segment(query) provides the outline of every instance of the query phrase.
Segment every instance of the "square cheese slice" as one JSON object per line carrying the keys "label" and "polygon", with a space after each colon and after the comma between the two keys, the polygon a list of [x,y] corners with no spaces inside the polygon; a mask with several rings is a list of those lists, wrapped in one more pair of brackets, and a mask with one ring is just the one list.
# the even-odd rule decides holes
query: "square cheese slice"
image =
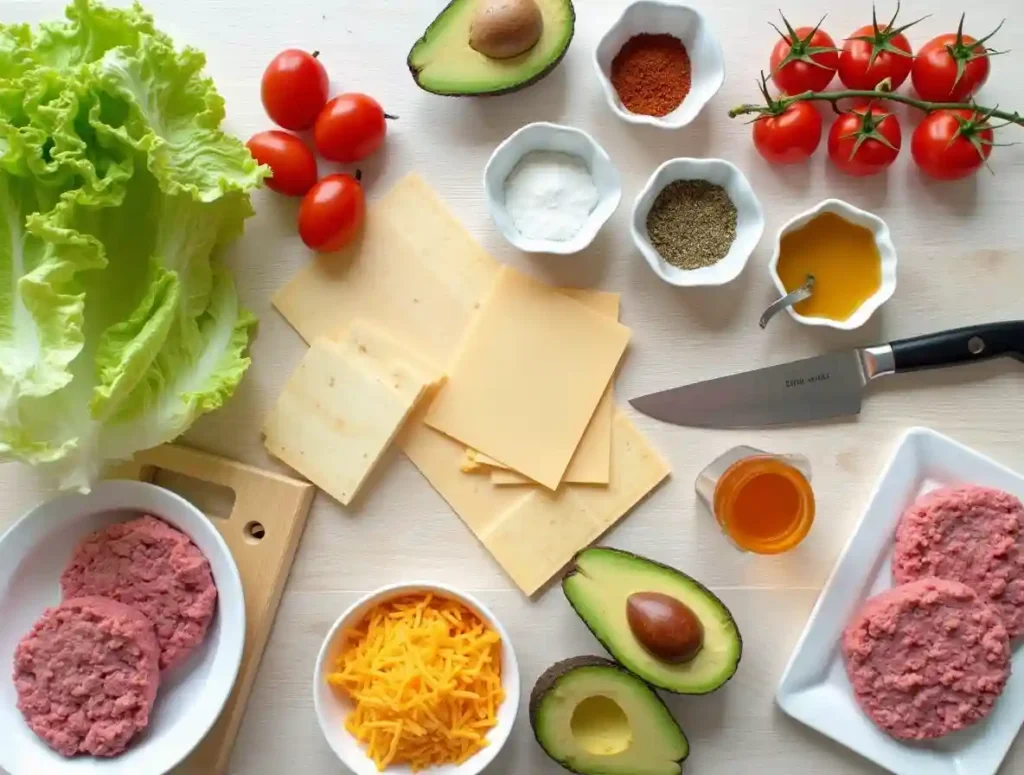
{"label": "square cheese slice", "polygon": [[621,410],[615,410],[611,438],[611,480],[607,487],[564,484],[555,493],[544,488],[495,487],[483,476],[468,475],[458,469],[466,451],[462,444],[420,422],[426,408],[421,404],[396,441],[434,488],[480,540],[525,594],[532,595],[559,573],[575,554],[598,538],[670,474],[668,465]]}
{"label": "square cheese slice", "polygon": [[[614,407],[613,386],[610,381],[591,419],[562,479],[562,483],[599,484],[608,484],[610,475],[611,430]],[[617,321],[619,314],[620,294],[593,290],[562,288],[561,292],[612,319]],[[479,464],[491,466],[491,482],[497,486],[511,486],[536,485],[532,480],[520,473],[509,469],[498,461],[478,453],[477,460]]]}
{"label": "square cheese slice", "polygon": [[399,344],[371,326],[358,324],[337,342],[322,338],[315,340],[266,419],[263,427],[264,441],[269,452],[283,461],[345,505],[351,502],[421,397],[438,380],[438,374],[423,368],[412,355],[404,358]]}
{"label": "square cheese slice", "polygon": [[425,423],[553,490],[557,488],[629,341],[630,329],[512,268],[504,266],[466,334],[448,374],[448,382],[432,403]]}

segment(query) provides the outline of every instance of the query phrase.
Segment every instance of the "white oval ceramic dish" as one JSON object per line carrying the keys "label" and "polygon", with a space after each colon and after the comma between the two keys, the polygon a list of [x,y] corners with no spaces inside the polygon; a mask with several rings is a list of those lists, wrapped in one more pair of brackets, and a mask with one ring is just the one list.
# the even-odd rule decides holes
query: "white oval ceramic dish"
{"label": "white oval ceramic dish", "polygon": [[[595,50],[594,64],[608,104],[620,118],[630,123],[649,125],[664,129],[679,129],[691,123],[722,86],[725,76],[725,66],[722,48],[704,16],[694,8],[678,3],[655,0],[640,0],[629,5],[618,19],[601,38]],[[643,33],[668,33],[683,41],[691,61],[691,89],[679,107],[667,115],[660,117],[632,113],[625,108],[611,81],[611,64],[621,48],[631,37]]]}
{"label": "white oval ceramic dish", "polygon": [[[376,767],[361,745],[344,727],[344,720],[354,705],[330,687],[325,679],[340,650],[342,632],[353,625],[376,604],[394,597],[412,593],[431,592],[455,599],[472,609],[500,636],[502,643],[502,686],[506,696],[497,712],[497,725],[486,735],[490,745],[460,765],[437,766],[430,769],[431,775],[476,775],[484,770],[496,757],[508,739],[518,711],[520,692],[520,678],[517,660],[508,633],[489,609],[473,597],[450,586],[429,582],[413,582],[386,586],[364,596],[348,608],[334,624],[325,639],[318,656],[313,677],[313,696],[317,718],[327,742],[343,764],[357,775],[379,775]],[[399,775],[411,775],[410,766],[389,766],[387,772]]]}
{"label": "white oval ceramic dish", "polygon": [[796,312],[792,306],[785,310],[797,322],[811,326],[823,326],[844,330],[854,330],[868,321],[875,311],[893,296],[897,283],[897,255],[887,224],[879,217],[838,199],[828,199],[809,210],[793,218],[779,230],[769,268],[771,277],[780,295],[788,293],[778,274],[777,268],[780,256],[782,238],[787,234],[803,227],[820,214],[833,213],[852,223],[866,228],[872,233],[881,258],[882,281],[879,290],[862,304],[853,315],[842,321],[821,317],[807,317]]}
{"label": "white oval ceramic dish", "polygon": [[[180,763],[209,731],[230,695],[241,662],[245,633],[245,611],[243,591],[237,567],[223,538],[203,513],[175,493],[148,483],[121,480],[98,483],[89,494],[65,494],[34,508],[0,537],[0,665],[4,671],[0,681],[0,729],[4,730],[0,764],[9,773],[45,773],[49,775],[162,775]],[[91,532],[142,513],[155,515],[188,534],[209,561],[218,592],[218,608],[203,645],[184,662],[162,678],[149,726],[122,755],[107,759],[89,757],[63,758],[30,731],[17,708],[17,698],[10,674],[15,648],[46,608],[61,602],[59,580],[76,544]]]}
{"label": "white oval ceramic dish", "polygon": [[[765,222],[761,204],[743,173],[732,163],[718,159],[675,158],[662,164],[653,174],[637,198],[632,212],[631,231],[634,243],[654,272],[665,282],[680,287],[710,286],[723,285],[738,277],[763,235]],[[737,234],[728,254],[714,265],[692,270],[684,270],[670,264],[659,254],[650,241],[646,223],[649,212],[657,196],[666,185],[678,180],[701,180],[706,180],[724,188],[737,209]]]}
{"label": "white oval ceramic dish", "polygon": [[[484,194],[489,213],[504,237],[514,246],[526,252],[559,254],[564,255],[576,253],[587,247],[617,208],[621,198],[621,183],[619,174],[604,149],[586,132],[572,127],[543,122],[538,122],[524,126],[512,134],[495,149],[484,170]],[[526,154],[535,151],[558,151],[579,157],[587,164],[598,191],[598,201],[583,229],[571,239],[563,241],[528,239],[518,231],[505,207],[504,184],[510,173]]]}

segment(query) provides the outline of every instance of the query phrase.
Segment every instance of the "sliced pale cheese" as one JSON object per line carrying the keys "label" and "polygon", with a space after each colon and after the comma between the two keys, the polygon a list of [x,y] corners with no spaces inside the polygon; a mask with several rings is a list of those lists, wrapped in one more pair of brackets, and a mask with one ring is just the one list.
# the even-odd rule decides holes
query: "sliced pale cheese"
{"label": "sliced pale cheese", "polygon": [[[397,442],[437,491],[470,528],[525,593],[532,594],[557,575],[579,550],[585,548],[625,515],[669,474],[669,467],[621,410],[616,410],[613,422],[611,467],[612,477],[607,487],[565,484],[553,493],[543,488],[492,487],[484,477],[466,475],[458,469],[465,448],[449,437],[411,420]],[[416,415],[425,413],[421,406]]]}
{"label": "sliced pale cheese", "polygon": [[507,266],[502,268],[497,280],[467,332],[448,374],[448,382],[432,403],[425,419],[428,425],[497,460],[552,490],[557,488],[629,341],[629,329],[538,281]]}
{"label": "sliced pale cheese", "polygon": [[400,342],[391,332],[368,320],[361,318],[356,318],[344,329],[329,337],[337,346],[354,360],[374,369],[388,371],[393,364],[395,368],[412,366],[428,377],[432,385],[442,382],[444,378],[443,368],[438,364],[414,352],[408,347]]}
{"label": "sliced pale cheese", "polygon": [[[420,178],[409,175],[368,211],[368,230],[358,247],[308,266],[275,296],[274,305],[307,341],[335,335],[359,318],[365,318],[432,362],[447,367],[471,315],[496,276],[499,264],[484,252]],[[421,400],[395,440],[424,476],[477,536],[492,534],[491,526],[527,497],[556,497],[542,488],[494,487],[487,476],[467,476],[458,469],[466,446],[430,428],[421,422],[428,406]],[[578,543],[588,536],[563,528],[563,523],[574,524],[569,512],[559,512],[526,539],[530,545],[554,545],[560,548],[533,562],[504,554],[497,559],[515,579],[532,579],[523,589],[529,593],[551,578],[586,544]],[[627,434],[613,435],[612,456],[613,483],[622,460],[637,458],[641,485],[651,489],[665,474],[665,466],[626,419]],[[577,493],[562,509],[571,509],[594,497],[593,513],[605,513],[609,526],[626,513],[630,505],[612,487],[566,486],[562,489]],[[348,271],[372,255],[379,263],[375,270]],[[424,305],[412,313],[393,303],[395,297]]]}
{"label": "sliced pale cheese", "polygon": [[[613,385],[610,381],[563,476],[563,483],[608,484],[610,475],[611,431],[614,406],[613,395]],[[619,294],[594,290],[562,288],[561,292],[614,320],[618,319],[620,303]],[[492,466],[491,481],[497,486],[519,486],[537,484],[529,478],[504,466],[498,461],[478,453],[477,462]]]}
{"label": "sliced pale cheese", "polygon": [[420,178],[410,174],[368,210],[362,237],[342,252],[317,256],[273,296],[273,304],[307,342],[341,331],[356,318],[365,318],[387,330],[413,350],[435,363],[447,367],[481,298],[486,294],[497,273],[498,264],[473,240]]}
{"label": "sliced pale cheese", "polygon": [[425,372],[418,366],[400,358],[394,341],[374,339],[369,328],[359,330],[360,342],[347,338],[341,344],[322,338],[315,340],[266,419],[263,427],[264,441],[268,450],[346,506],[350,503],[421,397],[437,380],[439,374]]}

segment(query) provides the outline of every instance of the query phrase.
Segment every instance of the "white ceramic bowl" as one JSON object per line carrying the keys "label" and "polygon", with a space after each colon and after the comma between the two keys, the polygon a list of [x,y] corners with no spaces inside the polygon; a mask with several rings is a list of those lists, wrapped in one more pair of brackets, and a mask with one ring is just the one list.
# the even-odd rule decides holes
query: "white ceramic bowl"
{"label": "white ceramic bowl", "polygon": [[869,298],[846,320],[838,321],[822,317],[807,317],[798,313],[790,306],[786,310],[793,319],[800,323],[811,326],[823,326],[843,330],[854,330],[868,321],[875,311],[893,296],[897,283],[897,255],[887,224],[879,217],[838,199],[829,199],[788,221],[779,231],[769,269],[773,281],[780,295],[788,293],[777,271],[783,236],[804,226],[822,213],[833,213],[852,223],[866,228],[872,233],[881,258],[882,281],[879,290]]}
{"label": "white ceramic bowl", "polygon": [[[313,677],[313,693],[316,715],[327,742],[343,764],[357,775],[379,775],[376,767],[361,745],[344,727],[344,720],[354,706],[352,702],[328,685],[325,677],[331,670],[341,648],[343,631],[354,625],[376,604],[398,596],[423,592],[430,592],[457,600],[476,612],[500,637],[502,642],[502,685],[506,696],[497,713],[497,724],[487,735],[489,745],[460,765],[447,765],[429,768],[431,775],[478,775],[493,761],[507,741],[517,715],[520,696],[520,680],[518,664],[508,633],[489,609],[473,597],[450,586],[429,582],[412,582],[386,586],[364,596],[348,608],[334,624],[325,639],[318,656]],[[388,767],[387,772],[397,775],[411,775],[411,768],[404,765]]]}
{"label": "white ceramic bowl", "polygon": [[[581,251],[591,243],[604,224],[617,208],[621,198],[621,183],[619,174],[605,151],[588,133],[572,127],[543,122],[538,122],[524,126],[512,134],[495,149],[484,170],[484,194],[489,213],[504,237],[514,246],[526,252],[568,255]],[[510,173],[526,154],[535,151],[558,151],[579,157],[585,162],[597,187],[599,199],[583,229],[571,239],[563,241],[528,239],[519,232],[505,207],[504,184]]]}
{"label": "white ceramic bowl", "polygon": [[[663,163],[653,174],[635,201],[632,215],[631,230],[634,243],[655,273],[665,282],[679,287],[710,286],[722,285],[733,280],[741,273],[764,232],[764,214],[760,203],[743,173],[732,163],[718,159],[676,158]],[[737,234],[728,254],[714,265],[691,270],[681,269],[670,264],[661,256],[650,241],[646,223],[648,215],[657,196],[666,185],[678,180],[700,180],[706,180],[724,188],[737,209]]]}
{"label": "white ceramic bowl", "polygon": [[[622,119],[633,124],[644,124],[666,129],[679,129],[691,123],[722,86],[725,76],[725,66],[722,48],[704,16],[696,9],[680,3],[655,0],[641,0],[628,5],[620,17],[601,38],[595,50],[594,63],[609,106]],[[683,42],[691,61],[691,89],[681,104],[672,112],[662,117],[658,117],[632,113],[625,108],[611,81],[611,64],[623,45],[631,38],[642,33],[666,33],[674,36]]]}
{"label": "white ceramic bowl", "polygon": [[[65,494],[34,508],[0,537],[0,665],[4,672],[0,682],[0,728],[3,732],[0,748],[0,767],[12,774],[45,773],[49,775],[162,775],[183,760],[212,727],[231,693],[241,661],[245,634],[245,609],[242,585],[236,565],[222,537],[204,514],[178,495],[149,483],[122,480],[100,482],[89,494]],[[140,512],[155,515],[187,533],[208,559],[218,590],[218,608],[204,644],[186,661],[162,678],[149,726],[122,755],[108,759],[87,757],[63,758],[38,739],[28,728],[16,707],[17,697],[9,672],[16,646],[45,609],[61,601],[59,579],[76,545],[85,535],[110,524],[137,516]]]}

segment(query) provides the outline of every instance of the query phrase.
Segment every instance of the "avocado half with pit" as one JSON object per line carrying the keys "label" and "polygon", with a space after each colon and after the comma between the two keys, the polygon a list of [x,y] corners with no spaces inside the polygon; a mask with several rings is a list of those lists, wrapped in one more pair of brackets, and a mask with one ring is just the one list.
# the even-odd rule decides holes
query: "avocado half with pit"
{"label": "avocado half with pit", "polygon": [[[539,9],[541,22],[539,38],[527,50],[515,56],[500,58],[485,55],[471,45],[471,38],[482,12],[493,6],[521,5],[510,0],[452,0],[433,21],[408,54],[408,66],[417,84],[426,91],[447,96],[472,96],[495,95],[519,90],[543,78],[561,61],[574,35],[575,13],[571,0],[528,0]],[[502,28],[495,29],[494,36],[502,35]]]}
{"label": "avocado half with pit", "polygon": [[[635,554],[610,548],[590,548],[579,552],[562,582],[563,590],[572,607],[615,660],[628,670],[653,686],[678,694],[706,694],[718,689],[736,673],[742,654],[742,638],[731,613],[721,600],[697,581],[678,570]],[[631,620],[638,601],[650,600],[669,599],[681,604],[699,622],[700,640],[687,649],[683,660],[670,660],[649,641],[645,644],[638,636],[639,628]],[[653,622],[650,628],[662,642],[681,632],[691,639],[693,628],[680,627],[665,616],[666,620]]]}
{"label": "avocado half with pit", "polygon": [[530,720],[536,739],[548,756],[567,769],[582,775],[678,775],[690,749],[687,738],[663,702],[649,686],[613,662],[604,658],[583,656],[559,662],[547,670],[536,683],[530,698]]}

